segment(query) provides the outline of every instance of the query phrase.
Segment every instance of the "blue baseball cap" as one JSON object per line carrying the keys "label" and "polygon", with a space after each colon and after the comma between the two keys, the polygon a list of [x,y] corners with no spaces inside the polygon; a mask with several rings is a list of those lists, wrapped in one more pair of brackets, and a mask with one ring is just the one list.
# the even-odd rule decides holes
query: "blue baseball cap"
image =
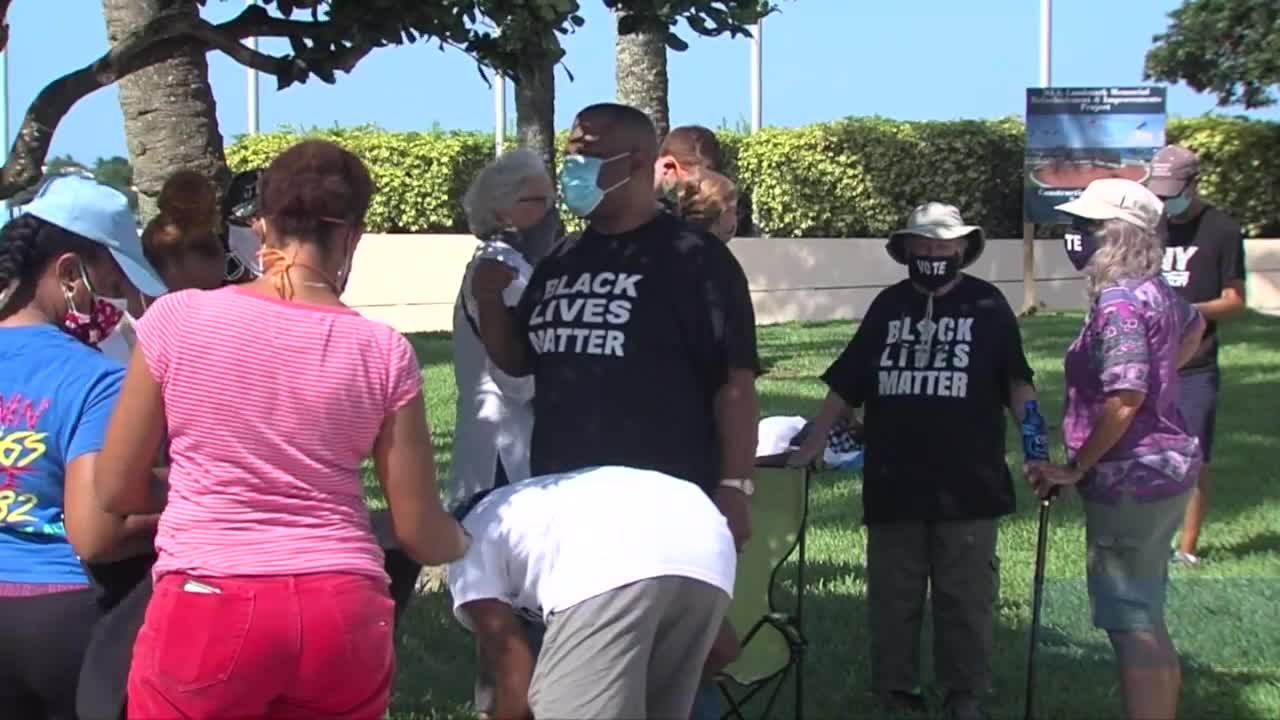
{"label": "blue baseball cap", "polygon": [[169,292],[163,281],[144,255],[136,219],[130,209],[125,195],[92,179],[74,175],[54,177],[43,184],[32,201],[24,207],[23,211],[106,247],[131,283],[142,293],[151,297],[159,297]]}

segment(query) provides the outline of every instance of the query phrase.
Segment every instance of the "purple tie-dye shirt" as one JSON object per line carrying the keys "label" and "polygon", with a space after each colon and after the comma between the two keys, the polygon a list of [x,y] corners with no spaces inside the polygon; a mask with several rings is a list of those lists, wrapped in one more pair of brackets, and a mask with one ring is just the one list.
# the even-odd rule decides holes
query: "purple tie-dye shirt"
{"label": "purple tie-dye shirt", "polygon": [[1077,454],[1100,419],[1107,394],[1123,390],[1141,391],[1146,396],[1127,431],[1078,486],[1084,499],[1111,505],[1127,494],[1139,503],[1172,497],[1192,488],[1202,456],[1197,442],[1178,409],[1178,360],[1183,338],[1194,328],[1199,313],[1158,277],[1103,290],[1078,337],[1069,348],[1064,361],[1066,388],[1064,436],[1070,458]]}

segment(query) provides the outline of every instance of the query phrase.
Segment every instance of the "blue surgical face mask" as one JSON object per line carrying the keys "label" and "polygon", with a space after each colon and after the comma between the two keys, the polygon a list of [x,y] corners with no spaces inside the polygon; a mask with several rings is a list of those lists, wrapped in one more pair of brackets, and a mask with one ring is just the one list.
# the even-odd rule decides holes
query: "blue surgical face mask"
{"label": "blue surgical face mask", "polygon": [[629,177],[622,180],[608,188],[601,188],[598,183],[600,172],[604,164],[625,157],[630,153],[623,153],[607,158],[602,158],[579,155],[566,155],[560,175],[561,192],[567,209],[576,217],[585,217],[591,214],[603,200],[606,194],[620,187],[628,181]]}
{"label": "blue surgical face mask", "polygon": [[1184,190],[1181,194],[1164,200],[1165,208],[1169,217],[1176,217],[1186,212],[1189,208],[1191,204],[1191,199],[1189,190]]}

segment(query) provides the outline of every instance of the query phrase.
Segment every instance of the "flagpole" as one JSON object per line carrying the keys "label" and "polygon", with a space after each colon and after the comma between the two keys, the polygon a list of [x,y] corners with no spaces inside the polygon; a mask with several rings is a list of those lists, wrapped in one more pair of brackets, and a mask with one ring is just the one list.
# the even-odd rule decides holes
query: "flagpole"
{"label": "flagpole", "polygon": [[[258,72],[250,66],[247,70],[247,113],[248,117],[247,124],[249,134],[257,134],[259,130],[260,113],[259,108],[259,77]],[[248,38],[248,45],[254,52],[258,51],[259,46],[257,36]],[[246,6],[252,6],[256,4],[256,0],[246,0]]]}
{"label": "flagpole", "polygon": [[752,27],[751,54],[751,129],[753,133],[759,132],[762,126],[762,46],[763,18]]}
{"label": "flagpole", "polygon": [[1046,88],[1051,86],[1052,34],[1052,0],[1041,0],[1040,49],[1039,58],[1040,78],[1040,86]]}

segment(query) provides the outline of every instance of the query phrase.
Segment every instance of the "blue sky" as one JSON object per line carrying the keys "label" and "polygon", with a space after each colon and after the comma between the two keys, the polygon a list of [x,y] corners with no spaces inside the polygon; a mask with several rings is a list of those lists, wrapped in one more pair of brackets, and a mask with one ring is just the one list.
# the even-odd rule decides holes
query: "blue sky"
{"label": "blue sky", "polygon": [[[950,119],[1023,114],[1025,88],[1038,82],[1039,0],[778,0],[783,11],[767,20],[764,35],[764,124],[788,127],[853,115],[879,115],[902,119]],[[272,77],[261,80],[261,127],[374,123],[392,129],[466,128],[491,129],[494,117],[492,92],[480,78],[473,61],[458,51],[420,43],[413,47],[378,49],[333,87],[316,81],[276,93]],[[1054,7],[1053,85],[1078,86],[1141,84],[1143,58],[1153,35],[1162,31],[1179,0],[1059,0]],[[97,0],[16,0],[10,10],[9,113],[12,134],[35,93],[54,77],[89,63],[106,50],[105,26]],[[738,125],[750,117],[749,40],[695,37],[682,27],[691,48],[670,58],[670,103],[673,124]],[[600,0],[581,0],[586,26],[564,40],[572,83],[562,70],[557,75],[557,127],[566,127],[580,106],[614,97],[613,25]],[[114,88],[105,88],[76,105],[57,131],[51,152],[86,159],[125,153],[124,133]],[[247,129],[244,69],[218,54],[209,55],[221,129],[228,142]],[[1214,109],[1214,99],[1174,86],[1167,97],[1170,115],[1197,115]],[[205,16],[218,22],[241,10],[241,0],[210,0]],[[1276,109],[1250,113],[1228,108],[1227,112],[1280,120]]]}

